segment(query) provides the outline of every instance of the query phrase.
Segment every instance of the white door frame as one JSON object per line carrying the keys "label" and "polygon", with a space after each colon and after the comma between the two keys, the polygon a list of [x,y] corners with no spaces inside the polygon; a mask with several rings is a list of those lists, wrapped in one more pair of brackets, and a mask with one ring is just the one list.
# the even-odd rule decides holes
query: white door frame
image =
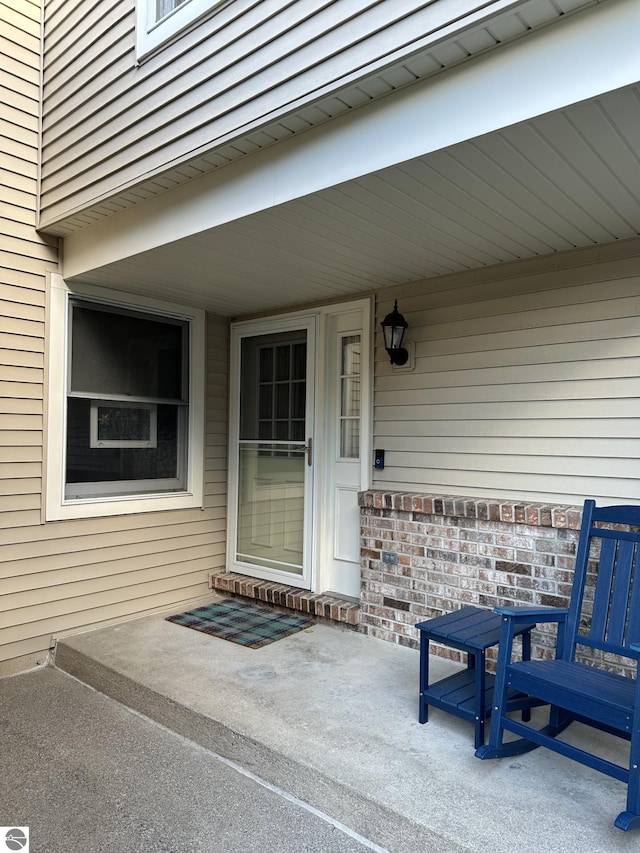
{"label": "white door frame", "polygon": [[[330,462],[327,457],[327,438],[321,416],[326,395],[335,391],[329,387],[326,373],[327,349],[334,342],[326,340],[330,316],[348,311],[361,310],[363,318],[363,363],[366,371],[362,385],[362,418],[360,466],[362,491],[370,487],[371,477],[373,434],[372,428],[373,374],[373,304],[372,297],[320,307],[311,311],[297,311],[271,318],[235,322],[230,327],[229,460],[227,559],[227,571],[239,570],[235,557],[237,526],[238,459],[240,392],[240,341],[246,335],[274,334],[298,328],[311,328],[312,341],[308,351],[312,356],[315,348],[315,379],[312,402],[314,414],[312,422],[308,424],[308,437],[313,438],[313,460],[312,483],[305,497],[306,502],[304,572],[302,578],[284,573],[278,582],[320,592],[325,589],[322,568],[323,560],[332,553],[334,543],[332,493],[329,478]],[[276,580],[273,571],[264,571],[254,566],[243,566],[243,572],[253,577]]]}

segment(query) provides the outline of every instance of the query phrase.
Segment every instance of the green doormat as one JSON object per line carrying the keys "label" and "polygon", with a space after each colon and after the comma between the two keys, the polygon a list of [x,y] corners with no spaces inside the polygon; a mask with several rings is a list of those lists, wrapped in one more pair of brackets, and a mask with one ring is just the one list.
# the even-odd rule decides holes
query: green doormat
{"label": "green doormat", "polygon": [[231,599],[223,601],[165,618],[169,621],[226,640],[251,648],[256,649],[309,627],[315,623],[311,619],[282,613],[266,608]]}

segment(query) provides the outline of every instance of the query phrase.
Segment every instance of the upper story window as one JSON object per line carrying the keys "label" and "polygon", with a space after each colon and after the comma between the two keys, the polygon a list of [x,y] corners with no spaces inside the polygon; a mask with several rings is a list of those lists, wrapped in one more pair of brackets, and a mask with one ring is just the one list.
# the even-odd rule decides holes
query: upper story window
{"label": "upper story window", "polygon": [[136,32],[136,56],[139,61],[155,51],[205,15],[228,4],[231,0],[136,0],[137,13]]}
{"label": "upper story window", "polygon": [[189,0],[156,0],[156,12],[155,21],[158,22],[176,9],[180,5]]}

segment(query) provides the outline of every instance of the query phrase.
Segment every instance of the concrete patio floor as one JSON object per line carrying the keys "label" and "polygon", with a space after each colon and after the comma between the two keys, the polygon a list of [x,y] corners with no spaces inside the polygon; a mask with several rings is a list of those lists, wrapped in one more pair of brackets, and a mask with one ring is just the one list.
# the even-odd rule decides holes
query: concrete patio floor
{"label": "concrete patio floor", "polygon": [[[474,757],[472,725],[434,709],[426,725],[417,723],[418,652],[323,623],[255,651],[168,622],[161,616],[154,616],[59,640],[55,665],[113,698],[300,799],[393,853],[458,853],[462,851],[578,853],[638,850],[640,834],[614,829],[613,820],[625,806],[626,786],[543,749],[512,759],[482,762]],[[568,736],[624,763],[628,747],[619,740],[574,723]],[[432,680],[453,672],[457,664],[432,657]]]}

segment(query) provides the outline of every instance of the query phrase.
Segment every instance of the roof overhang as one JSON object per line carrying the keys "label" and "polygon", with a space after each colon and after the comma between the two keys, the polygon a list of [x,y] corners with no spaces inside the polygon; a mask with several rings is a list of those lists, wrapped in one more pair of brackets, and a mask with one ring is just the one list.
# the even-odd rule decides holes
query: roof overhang
{"label": "roof overhang", "polygon": [[637,49],[640,8],[635,0],[610,0],[451,69],[165,192],[66,236],[62,269],[67,282],[83,282],[193,302],[222,315],[231,316],[341,298],[398,283],[634,237],[640,233],[640,156],[640,53]]}

